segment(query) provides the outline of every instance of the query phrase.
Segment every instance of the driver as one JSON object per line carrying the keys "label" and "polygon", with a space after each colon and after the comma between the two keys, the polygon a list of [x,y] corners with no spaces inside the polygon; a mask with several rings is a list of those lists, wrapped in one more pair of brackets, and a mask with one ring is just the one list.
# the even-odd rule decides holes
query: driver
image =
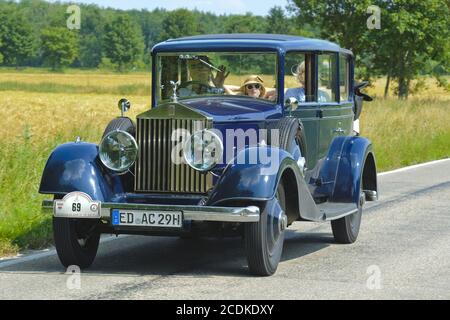
{"label": "driver", "polygon": [[220,66],[215,76],[213,77],[212,68],[216,69],[211,63],[207,56],[198,56],[197,59],[188,60],[188,65],[189,75],[191,80],[185,85],[182,84],[178,91],[180,97],[194,96],[202,94],[218,94],[224,92],[224,82],[229,74],[224,66]]}

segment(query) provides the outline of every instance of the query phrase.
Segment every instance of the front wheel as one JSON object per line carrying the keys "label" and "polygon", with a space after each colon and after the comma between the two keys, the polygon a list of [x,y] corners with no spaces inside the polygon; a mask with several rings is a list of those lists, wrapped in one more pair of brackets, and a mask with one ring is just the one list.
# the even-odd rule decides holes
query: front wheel
{"label": "front wheel", "polygon": [[88,268],[94,261],[98,248],[100,237],[100,233],[98,230],[98,221],[95,221],[87,219],[75,219],[61,218],[53,217],[53,227],[55,247],[59,258],[62,264],[67,268],[68,266],[75,265],[81,268]]}
{"label": "front wheel", "polygon": [[269,276],[275,273],[282,254],[285,232],[287,225],[287,217],[285,213],[285,191],[282,183],[280,182],[277,188],[276,196],[271,200],[267,201],[261,208],[260,221],[255,223],[247,223],[245,226],[245,244],[249,269],[251,274],[262,276]]}

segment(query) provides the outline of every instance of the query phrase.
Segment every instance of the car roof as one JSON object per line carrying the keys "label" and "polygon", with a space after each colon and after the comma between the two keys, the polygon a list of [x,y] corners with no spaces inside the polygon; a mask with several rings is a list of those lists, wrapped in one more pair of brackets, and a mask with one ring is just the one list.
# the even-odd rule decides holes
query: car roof
{"label": "car roof", "polygon": [[270,34],[242,33],[235,34],[212,34],[191,36],[168,40],[160,43],[153,47],[152,53],[167,52],[196,51],[277,51],[281,50],[286,52],[291,51],[321,51],[340,52],[352,55],[352,51],[341,48],[335,43],[325,40],[308,38],[292,35]]}

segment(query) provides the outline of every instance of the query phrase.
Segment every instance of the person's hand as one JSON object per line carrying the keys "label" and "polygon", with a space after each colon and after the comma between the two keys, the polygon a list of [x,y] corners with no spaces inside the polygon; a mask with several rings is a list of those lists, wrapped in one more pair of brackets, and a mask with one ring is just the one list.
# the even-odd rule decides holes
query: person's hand
{"label": "person's hand", "polygon": [[231,73],[226,71],[226,67],[223,65],[222,65],[217,68],[221,70],[222,71],[216,73],[216,75],[212,80],[212,81],[216,88],[222,88],[226,79],[229,75]]}
{"label": "person's hand", "polygon": [[267,99],[271,101],[275,101],[277,98],[277,94],[276,90],[268,90],[264,98]]}

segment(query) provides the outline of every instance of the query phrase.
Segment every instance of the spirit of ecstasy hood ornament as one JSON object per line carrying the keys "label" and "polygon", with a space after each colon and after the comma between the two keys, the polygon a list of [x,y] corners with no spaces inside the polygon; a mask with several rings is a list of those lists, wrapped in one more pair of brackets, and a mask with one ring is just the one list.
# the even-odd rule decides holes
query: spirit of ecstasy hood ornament
{"label": "spirit of ecstasy hood ornament", "polygon": [[178,101],[177,90],[178,86],[180,85],[180,81],[175,82],[171,80],[170,83],[171,87],[172,85],[173,90],[173,94],[171,98],[173,102],[177,102]]}

